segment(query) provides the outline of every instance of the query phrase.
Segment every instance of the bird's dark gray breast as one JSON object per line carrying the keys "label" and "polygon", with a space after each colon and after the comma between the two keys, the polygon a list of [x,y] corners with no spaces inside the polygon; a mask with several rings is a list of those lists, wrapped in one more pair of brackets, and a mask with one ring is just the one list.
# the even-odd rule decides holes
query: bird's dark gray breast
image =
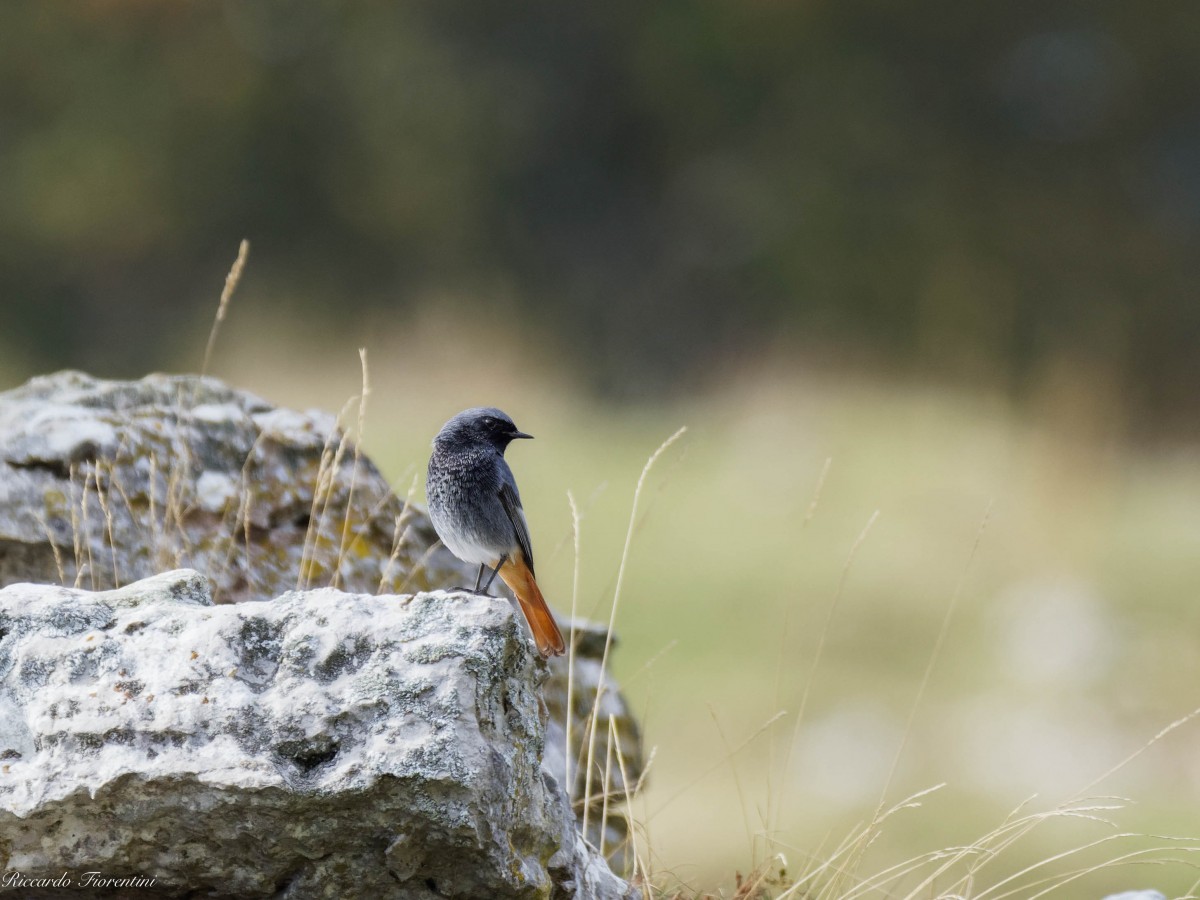
{"label": "bird's dark gray breast", "polygon": [[437,532],[449,546],[463,540],[501,548],[498,552],[503,552],[512,541],[512,526],[499,499],[502,460],[498,451],[490,447],[472,447],[450,450],[435,448],[430,460],[426,487],[430,514]]}

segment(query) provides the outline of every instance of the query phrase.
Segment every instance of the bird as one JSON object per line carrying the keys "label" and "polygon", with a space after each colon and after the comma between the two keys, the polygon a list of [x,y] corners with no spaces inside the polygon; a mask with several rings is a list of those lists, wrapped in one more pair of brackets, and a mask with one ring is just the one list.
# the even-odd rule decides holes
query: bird
{"label": "bird", "polygon": [[[473,592],[486,595],[497,574],[515,594],[542,657],[559,656],[566,650],[563,636],[537,584],[530,535],[515,478],[503,454],[512,440],[533,438],[518,429],[509,415],[494,407],[476,407],[462,411],[448,420],[433,439],[426,483],[429,514],[438,537],[456,558],[479,567]],[[483,574],[490,569],[485,583]]]}

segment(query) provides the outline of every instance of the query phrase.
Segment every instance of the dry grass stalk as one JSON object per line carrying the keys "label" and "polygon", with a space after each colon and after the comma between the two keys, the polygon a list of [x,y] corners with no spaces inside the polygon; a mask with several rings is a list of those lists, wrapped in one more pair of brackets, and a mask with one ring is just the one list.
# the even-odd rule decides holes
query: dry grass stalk
{"label": "dry grass stalk", "polygon": [[609,802],[611,794],[611,781],[613,757],[614,731],[614,718],[610,713],[608,721],[606,755],[603,781],[602,808],[600,827],[600,839],[599,852],[602,857],[606,856],[606,836],[609,814]]}
{"label": "dry grass stalk", "polygon": [[411,532],[411,526],[410,521],[412,509],[412,500],[418,484],[418,475],[414,474],[411,481],[402,506],[401,512],[395,518],[393,532],[393,540],[391,549],[388,559],[383,568],[379,584],[376,591],[377,595],[383,592],[391,577],[391,573],[399,556],[401,549],[406,543]]}
{"label": "dry grass stalk", "polygon": [[[353,518],[353,502],[361,460],[361,449],[365,428],[365,420],[367,404],[370,392],[369,373],[366,348],[360,348],[359,353],[361,368],[361,392],[359,396],[359,405],[354,444],[354,455],[351,473],[351,482],[349,487],[345,515],[343,520],[337,556],[331,586],[335,588],[340,587],[342,565],[351,542],[351,537]],[[358,539],[358,534],[354,533],[354,540]]]}
{"label": "dry grass stalk", "polygon": [[[351,404],[357,401],[356,397],[347,401],[336,418],[334,427],[325,440],[314,485],[313,496],[298,575],[297,590],[311,587],[317,561],[317,553],[341,464],[349,438],[341,423],[344,416]],[[333,449],[332,441],[338,436],[337,448]]]}
{"label": "dry grass stalk", "polygon": [[161,568],[161,561],[163,549],[162,532],[158,527],[157,516],[157,499],[158,463],[157,454],[151,453],[149,457],[148,502],[149,524],[153,546],[153,556],[156,563],[156,567]]}
{"label": "dry grass stalk", "polygon": [[233,295],[242,276],[248,255],[250,246],[248,240],[244,239],[240,242],[237,256],[226,278],[214,322],[207,341],[201,369],[201,376],[207,375],[220,326],[224,319]]}
{"label": "dry grass stalk", "polygon": [[570,795],[573,791],[573,784],[571,766],[571,751],[575,666],[577,646],[576,623],[580,578],[581,516],[572,492],[568,490],[567,497],[571,512],[574,554],[570,628],[567,642],[568,650],[566,700],[564,714],[564,731],[565,735],[564,758],[564,786]]}
{"label": "dry grass stalk", "polygon": [[627,820],[628,834],[626,840],[633,858],[632,873],[632,881],[636,883],[648,883],[649,874],[645,860],[640,855],[636,837],[637,825],[632,819],[634,789],[630,788],[630,780],[623,753],[622,754],[619,728],[614,718],[610,716],[610,725],[615,737],[616,758],[624,795],[625,809],[629,811],[630,816]]}
{"label": "dry grass stalk", "polygon": [[654,464],[670,446],[683,436],[687,429],[683,427],[662,443],[650,457],[644,467],[635,488],[628,529],[618,569],[617,579],[604,647],[587,732],[587,767],[585,773],[585,782],[583,816],[583,832],[587,834],[593,773],[594,734],[601,700],[605,687],[605,679],[611,648],[613,631],[620,600],[632,538],[637,521],[638,505],[646,479]]}
{"label": "dry grass stalk", "polygon": [[99,478],[102,463],[98,459],[95,464],[97,491],[97,497],[106,525],[112,570],[113,588],[120,587],[121,582],[117,557],[113,518],[110,503],[112,487],[115,473],[114,465],[109,462],[109,476],[107,480],[109,497],[105,497],[105,491],[101,489]]}
{"label": "dry grass stalk", "polygon": [[[86,529],[85,538],[90,537],[90,512],[88,503],[89,491],[89,482],[95,478],[95,470],[94,466],[85,471],[82,488],[81,511],[81,518]],[[93,553],[90,540],[86,540],[84,545],[86,553],[88,573],[92,592],[98,589],[95,570]]]}
{"label": "dry grass stalk", "polygon": [[431,557],[442,545],[440,538],[432,543],[417,561],[410,570],[403,581],[397,589],[397,594],[403,594],[418,572],[423,570]]}
{"label": "dry grass stalk", "polygon": [[77,472],[75,464],[71,463],[68,468],[68,505],[70,510],[73,542],[73,548],[75,571],[74,588],[78,589],[81,585],[83,571],[82,562],[83,547],[82,546],[83,530],[80,524],[75,495],[75,480]]}
{"label": "dry grass stalk", "polygon": [[801,697],[784,761],[780,793],[785,793],[793,749],[797,742],[811,692],[837,609],[844,594],[846,584],[856,556],[880,514],[880,510],[875,510],[871,515],[853,544],[842,569],[834,595],[828,606],[814,655]]}
{"label": "dry grass stalk", "polygon": [[57,571],[59,584],[65,586],[66,578],[62,556],[51,529],[47,520],[44,514],[39,512],[38,519],[41,526],[51,548]]}

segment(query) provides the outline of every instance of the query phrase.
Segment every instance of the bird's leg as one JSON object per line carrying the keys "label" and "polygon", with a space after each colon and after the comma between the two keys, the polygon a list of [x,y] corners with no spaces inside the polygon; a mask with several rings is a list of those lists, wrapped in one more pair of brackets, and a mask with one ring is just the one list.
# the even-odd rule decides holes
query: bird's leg
{"label": "bird's leg", "polygon": [[475,584],[473,589],[473,593],[480,594],[480,586],[485,568],[485,564],[480,563]]}
{"label": "bird's leg", "polygon": [[[483,594],[488,595],[489,589],[499,570],[508,561],[508,555],[506,554],[501,556],[499,560],[493,569],[487,581],[482,590]],[[482,575],[483,567],[482,565],[479,573]]]}

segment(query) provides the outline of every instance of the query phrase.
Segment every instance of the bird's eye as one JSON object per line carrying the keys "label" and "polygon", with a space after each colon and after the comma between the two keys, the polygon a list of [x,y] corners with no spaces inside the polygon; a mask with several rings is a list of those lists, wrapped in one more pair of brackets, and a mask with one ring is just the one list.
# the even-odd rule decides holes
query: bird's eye
{"label": "bird's eye", "polygon": [[497,426],[497,421],[493,416],[487,416],[483,418],[483,424],[490,428]]}

